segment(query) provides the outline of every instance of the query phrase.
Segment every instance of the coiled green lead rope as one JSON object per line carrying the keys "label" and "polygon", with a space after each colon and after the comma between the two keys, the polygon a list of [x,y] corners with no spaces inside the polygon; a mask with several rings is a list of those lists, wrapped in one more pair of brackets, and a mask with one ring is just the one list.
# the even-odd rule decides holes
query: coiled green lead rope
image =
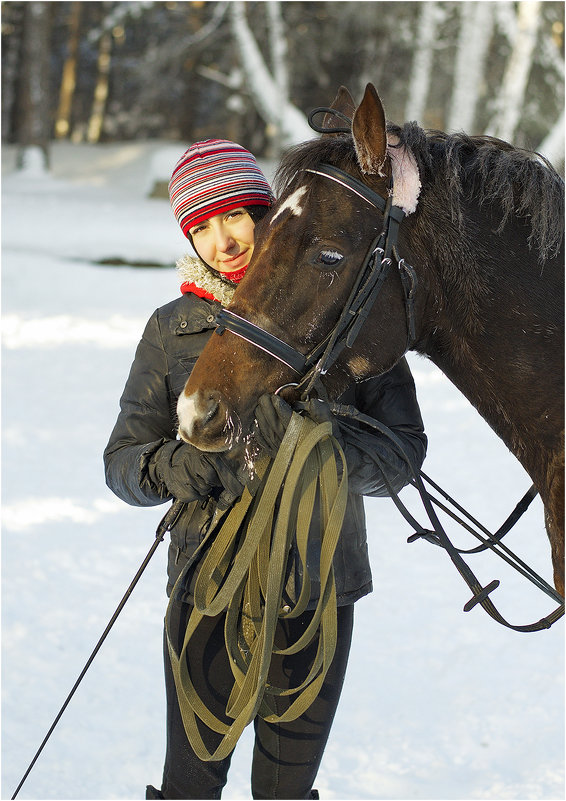
{"label": "coiled green lead rope", "polygon": [[[337,635],[336,595],[332,562],[344,518],[347,499],[347,474],[344,453],[333,435],[330,422],[319,424],[294,412],[277,455],[273,461],[264,456],[256,465],[257,479],[253,489],[246,488],[215,536],[198,572],[194,592],[194,606],[188,621],[180,654],[174,647],[169,626],[171,607],[187,571],[181,573],[172,593],[165,620],[168,646],[183,723],[192,748],[202,761],[221,760],[230,754],[244,729],[258,714],[270,723],[293,721],[304,713],[318,695],[335,652]],[[227,725],[210,711],[198,695],[192,682],[186,656],[192,636],[204,616],[216,616],[225,611],[225,643],[234,679],[233,688],[226,707],[226,715],[234,721]],[[320,498],[320,595],[310,623],[299,639],[285,649],[276,649],[274,641],[278,619],[297,617],[304,612],[310,599],[310,584],[307,568],[307,549],[317,490]],[[297,687],[285,689],[270,685],[268,676],[272,655],[293,655],[305,647],[318,637],[317,652],[307,678]],[[293,607],[282,604],[288,557],[294,538],[303,579],[300,595]],[[197,718],[223,738],[213,754],[208,751],[199,731]],[[276,714],[274,699],[283,696],[296,696],[283,714]],[[336,451],[342,463],[342,476],[338,476]]]}

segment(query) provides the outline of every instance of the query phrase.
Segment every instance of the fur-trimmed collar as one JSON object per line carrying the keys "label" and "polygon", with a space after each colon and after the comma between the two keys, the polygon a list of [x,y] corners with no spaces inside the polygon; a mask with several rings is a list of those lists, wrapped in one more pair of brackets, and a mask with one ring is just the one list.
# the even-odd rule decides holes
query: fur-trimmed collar
{"label": "fur-trimmed collar", "polygon": [[190,283],[210,294],[224,306],[230,302],[237,285],[230,285],[224,282],[208,269],[201,259],[197,257],[186,254],[176,262],[176,265],[179,276],[183,284]]}

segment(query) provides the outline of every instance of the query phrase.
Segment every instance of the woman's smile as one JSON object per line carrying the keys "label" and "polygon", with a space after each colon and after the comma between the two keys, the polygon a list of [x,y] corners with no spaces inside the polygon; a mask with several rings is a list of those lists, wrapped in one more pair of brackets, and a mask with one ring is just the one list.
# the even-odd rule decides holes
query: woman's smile
{"label": "woman's smile", "polygon": [[219,269],[224,272],[231,272],[235,270],[240,269],[245,266],[249,262],[250,258],[249,248],[245,248],[244,250],[233,256],[226,258],[221,257],[218,259],[219,265]]}

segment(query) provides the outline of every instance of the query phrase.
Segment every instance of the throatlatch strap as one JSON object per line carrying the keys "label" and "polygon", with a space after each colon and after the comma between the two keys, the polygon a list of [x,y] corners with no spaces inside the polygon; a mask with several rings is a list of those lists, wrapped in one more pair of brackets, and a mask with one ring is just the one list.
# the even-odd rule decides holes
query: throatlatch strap
{"label": "throatlatch strap", "polygon": [[[270,723],[293,721],[307,710],[319,693],[335,652],[337,636],[337,604],[332,562],[344,518],[347,499],[347,473],[344,452],[332,435],[331,422],[319,424],[294,412],[276,458],[271,462],[266,456],[256,464],[257,479],[251,492],[248,487],[230,512],[216,535],[199,569],[194,592],[194,606],[188,621],[181,651],[177,654],[170,631],[170,613],[188,567],[183,570],[172,592],[165,620],[169,653],[182,717],[187,736],[197,756],[204,761],[221,760],[230,754],[244,729],[258,714]],[[234,722],[226,724],[215,716],[199,697],[191,678],[187,657],[191,638],[204,616],[216,616],[225,611],[225,642],[234,682],[225,712]],[[275,632],[279,619],[295,618],[304,612],[310,599],[310,584],[307,568],[307,547],[317,488],[320,492],[320,596],[310,624],[299,639],[283,650],[275,647]],[[317,652],[307,678],[297,687],[285,689],[269,684],[269,669],[273,655],[291,655],[301,650],[318,637]],[[300,595],[293,607],[282,603],[289,554],[294,536],[303,582]],[[207,749],[199,731],[197,718],[223,738],[212,755]],[[294,695],[285,713],[277,714],[275,698]],[[339,481],[335,451],[342,462],[342,476]]]}

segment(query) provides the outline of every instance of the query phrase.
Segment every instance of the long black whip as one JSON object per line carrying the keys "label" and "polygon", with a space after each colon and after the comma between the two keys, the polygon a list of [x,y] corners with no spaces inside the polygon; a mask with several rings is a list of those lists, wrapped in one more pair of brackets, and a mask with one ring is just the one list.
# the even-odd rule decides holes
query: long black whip
{"label": "long black whip", "polygon": [[176,500],[161,521],[157,528],[154,542],[143,561],[101,636],[74,685],[63,704],[11,798],[15,799],[44,748],[77,689],[123,608],[160,543],[164,540],[165,535],[175,524],[185,505],[184,502]]}

